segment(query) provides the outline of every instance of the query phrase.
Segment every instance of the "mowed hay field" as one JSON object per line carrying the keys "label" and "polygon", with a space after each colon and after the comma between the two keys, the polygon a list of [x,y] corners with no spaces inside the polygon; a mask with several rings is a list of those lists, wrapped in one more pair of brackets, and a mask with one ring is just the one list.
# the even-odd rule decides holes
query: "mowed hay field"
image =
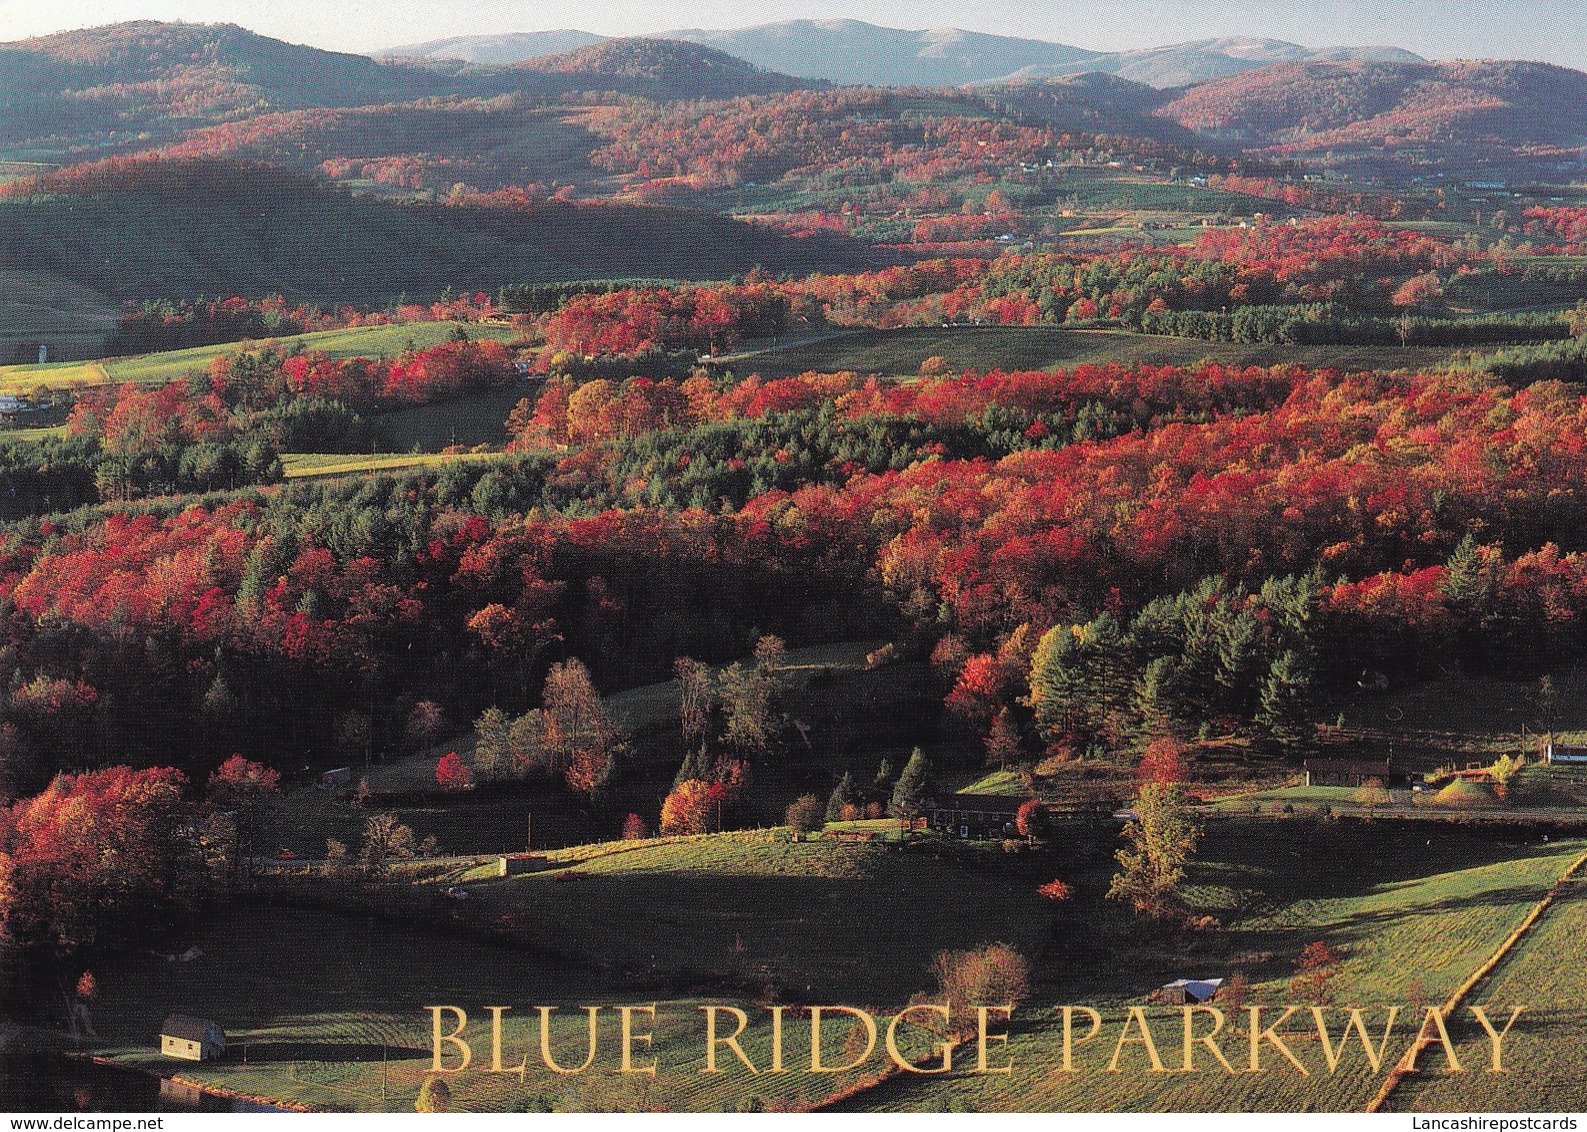
{"label": "mowed hay field", "polygon": [[[1329,1075],[1310,1016],[1304,1011],[1285,1028],[1297,1034],[1289,1043],[1311,1074],[1303,1076],[1266,1045],[1262,1061],[1272,1072],[1228,1074],[1200,1047],[1194,1073],[1153,1073],[1139,1042],[1125,1047],[1118,1074],[1105,1071],[1130,1005],[1140,1004],[1154,987],[1176,978],[1222,978],[1241,970],[1252,983],[1249,1005],[1275,1005],[1294,1001],[1288,989],[1295,957],[1306,943],[1321,938],[1344,954],[1331,996],[1336,1004],[1362,1007],[1380,1039],[1389,1004],[1418,1011],[1443,1000],[1482,964],[1580,853],[1581,843],[1506,842],[1474,827],[1429,832],[1405,823],[1289,823],[1214,823],[1192,874],[1191,902],[1217,916],[1225,927],[1198,945],[1140,939],[1107,943],[1077,934],[1065,960],[1062,943],[1040,967],[1032,998],[1007,1047],[1014,1071],[998,1079],[964,1075],[891,1081],[843,1105],[872,1112],[951,1108],[998,1111],[1362,1111],[1412,1037],[1409,1025],[1400,1021],[1380,1072],[1372,1071],[1357,1041],[1335,1074]],[[1074,1073],[1061,1072],[1061,1016],[1055,1008],[1061,1004],[1093,1005],[1105,1018],[1101,1037],[1076,1050]],[[1147,1008],[1162,1060],[1169,1069],[1182,1067],[1182,1015],[1177,1007]],[[1441,1107],[1503,1108],[1485,1090],[1495,1077],[1464,1082],[1472,1093]],[[1250,1035],[1241,1031],[1220,1044],[1237,1071],[1247,1067]],[[1579,1085],[1571,1100],[1555,1107],[1580,1108]],[[1574,962],[1555,949],[1557,963]],[[1484,993],[1480,1001],[1508,1001]],[[1212,1027],[1203,1017],[1198,1034]]]}
{"label": "mowed hay field", "polygon": [[476,454],[468,453],[453,455],[418,453],[385,453],[364,455],[340,453],[286,453],[281,456],[284,477],[288,480],[361,474],[372,472],[434,467],[454,461],[476,461],[491,459],[491,454]]}
{"label": "mowed hay field", "polygon": [[[1305,942],[1324,938],[1344,954],[1333,999],[1365,1007],[1440,1001],[1489,955],[1583,848],[1466,826],[1428,836],[1408,823],[1215,823],[1211,826],[1187,896],[1226,927],[1179,940],[1144,933],[1101,895],[1110,871],[1111,834],[1059,833],[1049,849],[1018,854],[922,839],[907,848],[818,840],[793,843],[782,830],[591,846],[553,852],[543,873],[496,879],[483,867],[382,884],[381,902],[407,908],[421,928],[355,914],[260,905],[218,915],[194,939],[204,954],[186,964],[148,957],[102,971],[94,1018],[109,1057],[236,1093],[342,1110],[409,1109],[430,1065],[429,1005],[450,1004],[469,1010],[475,1057],[490,1060],[486,1005],[511,1005],[503,1048],[509,1065],[538,1047],[533,1006],[561,1006],[553,1044],[563,1063],[584,1058],[583,1006],[599,1006],[597,1063],[580,1076],[463,1074],[450,1080],[458,1109],[500,1112],[518,1107],[708,1110],[737,1105],[799,1106],[844,1093],[843,1107],[911,1111],[944,1107],[1002,1110],[1360,1110],[1381,1082],[1356,1051],[1330,1078],[1314,1038],[1293,1037],[1292,1048],[1318,1072],[1226,1075],[1206,1058],[1206,1073],[1151,1074],[1138,1044],[1126,1053],[1119,1074],[1103,1072],[1126,1007],[1169,978],[1248,974],[1254,1003],[1285,1003],[1293,959]],[[739,1005],[751,1015],[744,1050],[764,1067],[771,1039],[769,1016],[757,1003],[811,1001],[894,1010],[931,986],[930,955],[998,939],[1031,957],[1034,992],[1011,1028],[1009,1076],[967,1074],[967,1050],[950,1076],[898,1078],[859,1090],[883,1066],[881,1050],[855,1072],[826,1075],[797,1071],[810,1046],[807,1025],[790,1019],[782,1039],[793,1073],[703,1075],[701,1004]],[[173,1011],[213,1017],[228,1030],[234,1051],[223,1061],[190,1066],[158,1058],[153,1048],[161,1018]],[[617,1005],[657,1005],[653,1052],[662,1067],[655,1079],[616,1073]],[[1105,1015],[1108,1035],[1080,1051],[1076,1074],[1061,1073],[1054,1006],[1092,1004]],[[1179,1064],[1179,1013],[1170,1007],[1150,1009],[1164,1061]],[[1073,880],[1077,897],[1057,910],[1034,894],[1036,882],[1057,872]],[[510,932],[511,946],[478,943],[483,925]],[[827,1047],[835,1057],[852,1037],[840,1020]],[[905,1052],[923,1052],[931,1036],[909,1029]],[[439,889],[454,883],[468,890],[466,901],[445,901]],[[1389,1045],[1391,1063],[1410,1036],[1407,1030]],[[1236,1061],[1244,1039],[1224,1045]]]}
{"label": "mowed hay field", "polygon": [[[559,1060],[577,1065],[586,1046],[579,1006],[656,1005],[659,1019],[652,1051],[662,1067],[655,1080],[616,1073],[617,1019],[607,1011],[597,1063],[588,1074],[563,1078],[533,1069],[526,1087],[517,1078],[469,1074],[451,1080],[459,1109],[507,1110],[531,1093],[534,1103],[569,1109],[715,1109],[759,1097],[768,1106],[799,1105],[849,1087],[882,1067],[882,1049],[855,1072],[754,1078],[746,1071],[704,1075],[701,1002],[738,1005],[752,1017],[743,1048],[762,1067],[769,1062],[770,1016],[756,1001],[815,1001],[896,1009],[928,986],[931,952],[1006,937],[1030,951],[1040,924],[1038,899],[1021,877],[993,878],[936,857],[835,842],[789,843],[783,835],[757,832],[648,843],[621,843],[563,851],[556,870],[524,877],[470,881],[466,872],[405,889],[415,908],[451,905],[429,916],[433,932],[356,915],[262,907],[225,913],[197,936],[203,955],[189,963],[149,959],[103,974],[95,1018],[109,1057],[129,1066],[178,1072],[197,1083],[241,1094],[321,1107],[370,1110],[410,1108],[429,1066],[429,1005],[459,1005],[481,1019],[486,1005],[513,1005],[533,1020],[532,1006],[558,1005],[574,1020],[555,1030]],[[172,1011],[220,1020],[236,1052],[221,1063],[181,1066],[154,1055],[159,1022]],[[520,941],[515,946],[487,946],[461,930],[464,916],[470,924],[508,925]],[[782,1038],[791,1066],[810,1051],[809,1024],[789,1018]],[[508,1051],[539,1048],[521,1017],[506,1028]],[[850,1024],[840,1017],[823,1048],[842,1061]],[[910,892],[962,892],[966,899],[919,908]],[[904,1026],[903,1049],[909,1057],[926,1050],[931,1036]],[[438,884],[466,884],[470,899],[455,906],[439,898]],[[475,1030],[477,1056],[489,1059],[488,1028]]]}
{"label": "mowed hay field", "polygon": [[[1562,891],[1534,928],[1474,992],[1473,1001],[1484,1005],[1497,1028],[1502,1028],[1516,1005],[1526,1008],[1503,1043],[1504,1075],[1489,1074],[1492,1043],[1481,1028],[1470,1020],[1452,1033],[1465,1074],[1430,1073],[1406,1080],[1390,1098],[1390,1111],[1579,1111],[1584,1107],[1583,1082],[1587,1077],[1587,1052],[1582,1049],[1582,1036],[1587,1027],[1587,981],[1580,960],[1587,948],[1587,884],[1576,878],[1562,886]],[[1434,1047],[1430,1064],[1442,1070],[1444,1063],[1442,1053]]]}
{"label": "mowed hay field", "polygon": [[332,358],[394,356],[410,346],[422,350],[449,340],[458,325],[472,338],[511,342],[518,334],[508,325],[441,322],[432,322],[332,330],[247,343],[237,342],[98,361],[0,366],[0,393],[19,393],[42,387],[58,389],[130,382],[161,383],[204,372],[216,357],[263,346],[268,340],[288,350],[320,351]]}
{"label": "mowed hay field", "polygon": [[39,344],[48,346],[51,358],[90,357],[100,351],[119,314],[117,304],[106,295],[50,272],[0,268],[0,362],[36,360]]}
{"label": "mowed hay field", "polygon": [[520,877],[477,880],[471,887],[471,915],[504,916],[536,942],[588,960],[655,975],[684,972],[703,981],[723,978],[783,988],[784,999],[897,1007],[930,985],[929,966],[933,953],[1004,939],[1029,954],[1042,944],[1047,915],[1035,890],[1038,874],[1020,860],[1007,865],[1001,854],[939,855],[928,842],[897,848],[827,839],[793,842],[780,830],[730,833],[669,841],[624,843],[570,867]]}
{"label": "mowed hay field", "polygon": [[505,420],[522,398],[533,396],[532,388],[523,384],[509,386],[423,406],[381,413],[375,419],[383,440],[395,452],[436,452],[453,445],[469,447],[485,444],[501,448],[509,439]]}
{"label": "mowed hay field", "polygon": [[[226,1093],[334,1111],[410,1111],[432,1064],[430,1005],[457,1005],[469,1014],[472,1067],[448,1078],[454,1109],[463,1111],[715,1109],[740,1105],[754,1095],[768,1106],[799,1106],[851,1085],[879,1063],[849,1073],[756,1078],[725,1059],[721,1075],[704,1074],[702,1003],[727,1004],[732,997],[662,993],[653,988],[628,989],[596,972],[546,958],[448,936],[442,924],[431,934],[362,917],[264,907],[231,911],[217,918],[197,942],[205,954],[187,963],[146,958],[137,966],[103,971],[94,1018],[104,1043],[98,1052],[121,1065],[165,1073]],[[177,1010],[219,1020],[231,1046],[226,1059],[197,1065],[158,1056],[157,1037],[162,1019]],[[582,1064],[589,1046],[585,1007],[597,1006],[597,1060],[581,1075],[557,1076],[539,1059],[538,1005],[557,1006],[552,1025],[553,1055],[564,1068]],[[636,1062],[657,1059],[656,1077],[620,1073],[620,1006],[656,1006],[656,1021],[635,1014],[635,1033],[653,1032],[653,1042],[633,1045]],[[524,1076],[490,1074],[491,1048],[488,1005],[513,1006],[503,1025],[503,1064],[516,1067],[527,1054],[531,1064]],[[763,1066],[770,1064],[770,1014],[745,1001],[752,1024],[740,1040],[747,1055]],[[810,1049],[808,1023],[787,1019],[782,1040],[790,1054]],[[840,1057],[846,1032],[840,1021],[823,1047]],[[908,1054],[924,1050],[928,1036],[911,1031],[904,1046]],[[447,1067],[459,1065],[459,1050],[448,1046]]]}
{"label": "mowed hay field", "polygon": [[903,377],[915,376],[926,358],[941,356],[952,370],[1032,370],[1085,364],[1160,365],[1193,365],[1205,359],[1227,364],[1268,366],[1295,363],[1317,368],[1335,368],[1345,372],[1442,367],[1456,352],[1448,349],[1358,346],[1296,346],[1224,343],[1113,331],[1007,327],[955,327],[860,331],[742,357],[723,366],[742,376],[782,377],[808,372],[852,371]]}

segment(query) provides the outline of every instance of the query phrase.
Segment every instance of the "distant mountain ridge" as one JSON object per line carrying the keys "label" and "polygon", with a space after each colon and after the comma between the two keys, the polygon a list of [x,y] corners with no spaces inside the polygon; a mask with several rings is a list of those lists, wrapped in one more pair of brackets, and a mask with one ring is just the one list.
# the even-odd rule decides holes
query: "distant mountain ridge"
{"label": "distant mountain ridge", "polygon": [[[408,58],[383,61],[282,42],[234,25],[134,21],[0,44],[0,146],[37,146],[57,152],[111,152],[149,148],[195,128],[285,112],[379,106],[445,96],[472,97],[519,93],[555,97],[572,93],[605,91],[657,99],[713,99],[791,91],[822,84],[760,69],[743,60],[702,45],[648,38],[604,39],[566,51],[508,65],[469,65],[453,60]],[[553,40],[541,36],[536,43],[554,46]]]}
{"label": "distant mountain ridge", "polygon": [[761,66],[845,85],[924,86],[958,86],[1005,77],[1026,68],[1044,66],[1089,67],[1100,53],[1056,43],[964,31],[954,28],[914,31],[882,27],[855,20],[796,20],[731,30],[684,29],[660,33],[666,38],[706,44]]}
{"label": "distant mountain ridge", "polygon": [[[1048,41],[944,28],[906,31],[849,19],[819,20],[800,19],[728,30],[682,29],[661,33],[651,38],[691,42],[718,49],[766,70],[843,85],[920,86],[960,86],[1059,77],[1098,71],[1163,89],[1229,76],[1278,63],[1347,59],[1405,63],[1422,62],[1420,57],[1396,47],[1338,47],[1314,49],[1283,41],[1235,36],[1121,52],[1101,52]],[[508,64],[554,53],[570,37],[591,34],[565,31],[457,37],[380,52],[381,57],[449,58],[477,64]]]}
{"label": "distant mountain ridge", "polygon": [[1578,165],[1587,151],[1587,73],[1547,64],[1507,61],[1403,64],[1343,61],[1283,64],[1199,85],[1179,93],[1157,113],[1201,135],[1239,144],[1245,151],[1286,158],[1328,158],[1336,162],[1379,161],[1392,153],[1397,161],[1418,153],[1431,162],[1528,158]]}
{"label": "distant mountain ridge", "polygon": [[[1314,49],[1283,41],[1248,37],[1225,37],[1152,48],[1132,50],[1101,57],[1091,62],[1096,70],[1161,89],[1175,88],[1240,74],[1283,63],[1344,60],[1396,63],[1422,63],[1422,57],[1396,47],[1331,47]],[[1017,78],[1048,77],[1074,73],[1072,69],[1037,70],[1010,77]]]}
{"label": "distant mountain ridge", "polygon": [[602,42],[608,37],[573,29],[561,29],[552,31],[508,33],[451,37],[392,48],[376,53],[374,58],[399,58],[450,59],[473,65],[494,66],[511,65],[547,56],[561,54]]}
{"label": "distant mountain ridge", "polygon": [[489,86],[496,82],[506,89],[526,89],[518,80],[530,75],[539,77],[541,85],[527,89],[545,90],[548,85],[566,84],[570,89],[602,89],[656,98],[729,98],[752,94],[782,93],[822,84],[758,67],[738,57],[703,45],[671,40],[638,37],[605,40],[574,50],[495,68],[475,80],[475,85]]}
{"label": "distant mountain ridge", "polygon": [[186,125],[227,120],[259,111],[370,104],[410,99],[441,92],[445,80],[418,65],[384,66],[367,57],[290,44],[228,24],[195,24],[136,21],[0,44],[0,146],[46,136],[63,147],[100,145],[109,135],[163,134]]}

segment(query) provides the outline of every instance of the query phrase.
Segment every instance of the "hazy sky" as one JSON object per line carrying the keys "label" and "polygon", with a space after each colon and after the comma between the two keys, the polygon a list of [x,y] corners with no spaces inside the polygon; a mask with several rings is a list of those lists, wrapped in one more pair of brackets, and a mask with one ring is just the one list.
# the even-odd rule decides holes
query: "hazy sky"
{"label": "hazy sky", "polygon": [[1103,50],[1157,45],[1218,35],[1245,34],[1289,40],[1311,46],[1393,43],[1432,58],[1519,58],[1548,60],[1587,70],[1587,5],[1578,0],[1265,0],[929,0],[909,4],[856,0],[599,0],[578,4],[515,0],[77,0],[0,0],[0,41],[136,18],[236,23],[279,39],[348,51],[364,51],[452,35],[574,27],[604,34],[643,34],[684,27],[727,28],[794,18],[854,18],[900,28],[951,27],[1045,39]]}

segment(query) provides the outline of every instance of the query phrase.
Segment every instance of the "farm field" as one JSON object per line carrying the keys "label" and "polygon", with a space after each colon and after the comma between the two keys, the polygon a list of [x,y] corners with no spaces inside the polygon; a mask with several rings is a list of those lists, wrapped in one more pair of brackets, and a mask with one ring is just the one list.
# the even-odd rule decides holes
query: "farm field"
{"label": "farm field", "polygon": [[[1399,1004],[1404,1009],[1443,1001],[1503,940],[1581,851],[1581,844],[1507,841],[1467,829],[1440,831],[1432,845],[1416,827],[1381,822],[1209,828],[1200,861],[1191,871],[1191,901],[1218,916],[1224,926],[1216,938],[1188,951],[1139,939],[1111,953],[1100,939],[1071,936],[1048,952],[1023,1022],[1014,1027],[1008,1049],[1014,1072],[995,1081],[966,1076],[891,1081],[840,1106],[861,1111],[952,1109],[1007,1111],[1361,1111],[1382,1081],[1358,1054],[1330,1077],[1313,1037],[1290,1042],[1314,1073],[1226,1074],[1213,1063],[1193,1075],[1149,1073],[1138,1046],[1127,1051],[1122,1074],[1103,1072],[1113,1043],[1103,1039],[1076,1052],[1077,1074],[1053,1072],[1058,1052],[1059,1004],[1088,1004],[1102,1012],[1105,1036],[1117,1035],[1128,1005],[1139,1002],[1152,987],[1176,977],[1226,977],[1241,969],[1251,982],[1250,1004],[1288,1003],[1293,957],[1306,942],[1322,938],[1343,953],[1333,1001],[1368,1008]],[[1175,1007],[1149,1012],[1171,1067],[1179,1056],[1179,1015]],[[1237,1068],[1247,1040],[1243,1033],[1229,1042]],[[1481,1091],[1494,1079],[1472,1075],[1461,1087]],[[1494,1107],[1486,1095],[1452,1102]],[[1391,1049],[1402,1050],[1411,1035],[1402,1027]],[[1311,867],[1322,858],[1331,862],[1327,872]]]}
{"label": "farm field", "polygon": [[[179,1075],[194,1084],[235,1094],[335,1111],[409,1111],[431,1065],[429,1005],[460,1005],[471,1017],[476,1063],[448,1081],[457,1111],[716,1109],[743,1104],[753,1095],[769,1106],[799,1105],[851,1084],[856,1074],[791,1074],[750,1081],[745,1073],[703,1074],[701,1004],[725,998],[627,987],[607,975],[550,958],[493,947],[449,935],[443,920],[431,932],[332,913],[265,907],[228,911],[196,941],[204,954],[188,964],[148,958],[105,975],[105,993],[94,1019],[105,1041],[98,1053],[124,1066]],[[178,1008],[224,1019],[234,1056],[224,1062],[175,1066],[154,1052],[161,1019]],[[598,1060],[588,1073],[559,1078],[539,1065],[535,1005],[562,1008],[553,1026],[555,1054],[563,1065],[578,1065],[587,1042],[581,1006],[601,1006]],[[618,1073],[617,1005],[653,1005],[657,1011],[651,1047],[635,1044],[636,1060],[651,1052],[659,1064],[655,1079]],[[514,1065],[529,1051],[532,1065],[525,1077],[489,1074],[490,1042],[486,1003],[515,1007],[503,1024],[505,1062]],[[753,1023],[741,1041],[747,1054],[763,1065],[769,1061],[770,1030],[763,1012],[746,1002]],[[808,1024],[789,1020],[783,1037],[790,1050],[809,1049]],[[647,1028],[648,1016],[635,1015],[637,1033]],[[915,1035],[905,1049],[919,1048]]]}
{"label": "farm field", "polygon": [[1343,723],[1340,736],[1351,757],[1393,758],[1396,763],[1423,772],[1442,766],[1486,765],[1501,755],[1518,753],[1524,748],[1529,757],[1538,758],[1547,731],[1563,735],[1587,730],[1587,670],[1572,668],[1552,674],[1553,693],[1543,696],[1538,681],[1463,674],[1375,693],[1362,693],[1341,703]]}
{"label": "farm field", "polygon": [[1571,1111],[1579,1108],[1582,1069],[1579,1036],[1587,1022],[1587,982],[1571,958],[1580,954],[1587,939],[1587,888],[1579,877],[1566,884],[1533,930],[1476,991],[1475,999],[1491,1004],[1488,1013],[1501,1025],[1515,1005],[1527,1008],[1504,1043],[1505,1075],[1481,1073],[1489,1065],[1491,1044],[1479,1028],[1464,1027],[1454,1032],[1457,1054],[1468,1072],[1461,1075],[1431,1075],[1409,1079],[1390,1097],[1389,1111],[1459,1111],[1481,1109],[1491,1111]]}
{"label": "farm field", "polygon": [[[1030,954],[1040,946],[1044,923],[1034,857],[1011,869],[984,852],[937,854],[928,840],[904,849],[826,839],[791,842],[784,830],[753,830],[668,841],[619,843],[620,851],[591,856],[560,881],[555,870],[512,878],[483,879],[489,866],[476,870],[470,891],[479,915],[492,922],[503,914],[538,944],[594,962],[643,973],[691,972],[694,976],[782,986],[786,1000],[892,1006],[930,985],[928,970],[932,954],[944,948],[967,948],[998,938]],[[591,908],[621,909],[622,931],[613,932],[607,917],[589,914]],[[922,891],[958,894],[960,898],[921,903]]]}
{"label": "farm field", "polygon": [[[698,1075],[700,1002],[752,1004],[730,988],[702,996],[693,985],[778,987],[783,1001],[830,1001],[887,1009],[928,987],[931,952],[1003,939],[1033,958],[1034,994],[1011,1028],[1012,1076],[896,1079],[848,1100],[842,1107],[882,1110],[952,1107],[989,1110],[1360,1109],[1381,1079],[1358,1060],[1335,1076],[1178,1074],[1099,1073],[1107,1052],[1085,1051],[1073,1076],[1054,1073],[1056,1005],[1094,1004],[1111,1027],[1154,986],[1176,976],[1248,975],[1253,1003],[1285,1003],[1291,962],[1303,943],[1322,937],[1343,953],[1335,1000],[1368,1007],[1440,1001],[1495,948],[1583,847],[1470,828],[1441,831],[1431,847],[1414,827],[1379,821],[1210,828],[1186,898],[1222,921],[1221,931],[1180,944],[1128,932],[1125,914],[1101,900],[1112,836],[1059,833],[1050,848],[1009,858],[993,846],[967,847],[922,837],[903,849],[753,831],[551,851],[546,871],[502,880],[488,867],[429,875],[402,902],[434,923],[434,933],[349,914],[271,907],[222,913],[195,941],[204,954],[188,964],[141,959],[105,974],[94,1014],[108,1056],[127,1066],[156,1067],[151,1035],[171,1009],[223,1018],[238,1055],[220,1063],[182,1067],[184,1078],[241,1093],[330,1108],[409,1109],[429,1059],[425,1004],[658,1004],[656,1055],[666,1070],[645,1088],[605,1071],[557,1080],[466,1074],[451,1080],[459,1109],[716,1108],[757,1094],[765,1104],[805,1103],[855,1083],[855,1077],[794,1074],[755,1082]],[[1078,897],[1054,917],[1033,889],[1055,870],[1073,879]],[[471,942],[464,924],[505,923],[523,943],[511,952]],[[763,1025],[750,1030],[745,1049],[758,1058],[769,1039]],[[1580,932],[1580,902],[1558,909],[1576,916],[1544,924]],[[439,885],[462,884],[470,899],[448,907]],[[508,1021],[508,1048],[523,1048],[524,1031]],[[1324,874],[1309,866],[1322,854],[1336,866]],[[1316,1060],[1315,1047],[1295,1038],[1303,1059]],[[1537,1048],[1516,1043],[1517,1064]]]}
{"label": "farm field", "polygon": [[508,438],[504,422],[520,400],[533,394],[519,384],[417,407],[381,413],[372,419],[386,445],[396,452],[436,452],[453,445],[468,447],[484,444],[500,447]]}
{"label": "farm field", "polygon": [[112,330],[119,314],[118,305],[108,296],[51,272],[0,268],[0,362],[35,359],[38,344],[47,344],[53,358],[91,357],[102,348],[106,335]]}
{"label": "farm field", "polygon": [[437,467],[443,464],[459,460],[477,460],[490,458],[489,454],[469,454],[447,455],[431,453],[413,452],[360,455],[340,453],[286,453],[281,456],[284,476],[287,480],[350,475],[368,472]]}
{"label": "farm field", "polygon": [[1192,365],[1206,359],[1227,364],[1274,365],[1291,363],[1346,370],[1438,367],[1457,353],[1449,349],[1413,347],[1296,346],[1221,343],[1123,332],[1009,327],[956,327],[861,331],[788,348],[769,350],[734,361],[729,368],[741,376],[783,377],[808,372],[854,371],[912,378],[926,359],[938,355],[946,360],[950,369],[1011,370],[1070,367],[1086,363],[1133,365]]}
{"label": "farm field", "polygon": [[[192,371],[204,371],[214,358],[241,350],[245,344],[235,342],[131,357],[92,361],[0,366],[0,392],[18,393],[42,387],[58,389],[130,382],[159,383],[188,376]],[[412,345],[420,350],[447,341],[459,325],[472,336],[510,342],[517,334],[510,326],[492,324],[431,322],[322,331],[275,340],[285,347],[321,351],[333,358],[394,355]]]}

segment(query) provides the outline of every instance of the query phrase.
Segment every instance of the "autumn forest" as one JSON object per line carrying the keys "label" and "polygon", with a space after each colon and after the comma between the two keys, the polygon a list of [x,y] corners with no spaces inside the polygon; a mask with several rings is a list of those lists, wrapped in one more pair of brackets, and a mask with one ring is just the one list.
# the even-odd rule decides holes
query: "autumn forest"
{"label": "autumn forest", "polygon": [[[0,1082],[0,1108],[109,1106],[96,1083],[49,1091],[68,1053],[163,1076],[157,1034],[167,1013],[209,1014],[257,1055],[194,1063],[195,1090],[307,1110],[1014,1110],[1580,1107],[1580,1086],[1547,1076],[1545,1042],[1587,1022],[1587,983],[1542,961],[1585,931],[1572,880],[1586,842],[1587,598],[1587,75],[1546,64],[1308,59],[1158,87],[1101,72],[914,86],[854,86],[784,74],[691,41],[619,38],[509,63],[320,52],[223,25],[134,23],[0,44],[0,1058],[44,1090]],[[1429,1074],[1264,1085],[1061,1082],[1043,1068],[1036,1030],[1013,1027],[1010,1089],[915,1074],[937,1044],[973,1041],[974,1005],[1094,1003],[1110,1021],[1189,978],[1222,978],[1213,1006],[1442,1003],[1490,958],[1473,994],[1555,979],[1562,1016],[1518,1031],[1520,1067],[1503,1100]],[[401,990],[435,932],[458,945],[467,1002],[489,1002],[528,956],[538,1001],[784,1004],[807,1030],[809,1003],[946,1003],[948,1021],[907,1027],[908,1066],[834,1036],[849,1071],[781,1079],[492,1078],[430,1065],[428,1020]],[[1558,901],[1527,939],[1504,940],[1550,890]],[[689,1066],[683,1038],[657,1033],[655,1048]],[[1482,1033],[1458,1031],[1441,1048],[1471,1056]],[[757,1020],[744,1044],[758,1058],[772,1038]]]}

